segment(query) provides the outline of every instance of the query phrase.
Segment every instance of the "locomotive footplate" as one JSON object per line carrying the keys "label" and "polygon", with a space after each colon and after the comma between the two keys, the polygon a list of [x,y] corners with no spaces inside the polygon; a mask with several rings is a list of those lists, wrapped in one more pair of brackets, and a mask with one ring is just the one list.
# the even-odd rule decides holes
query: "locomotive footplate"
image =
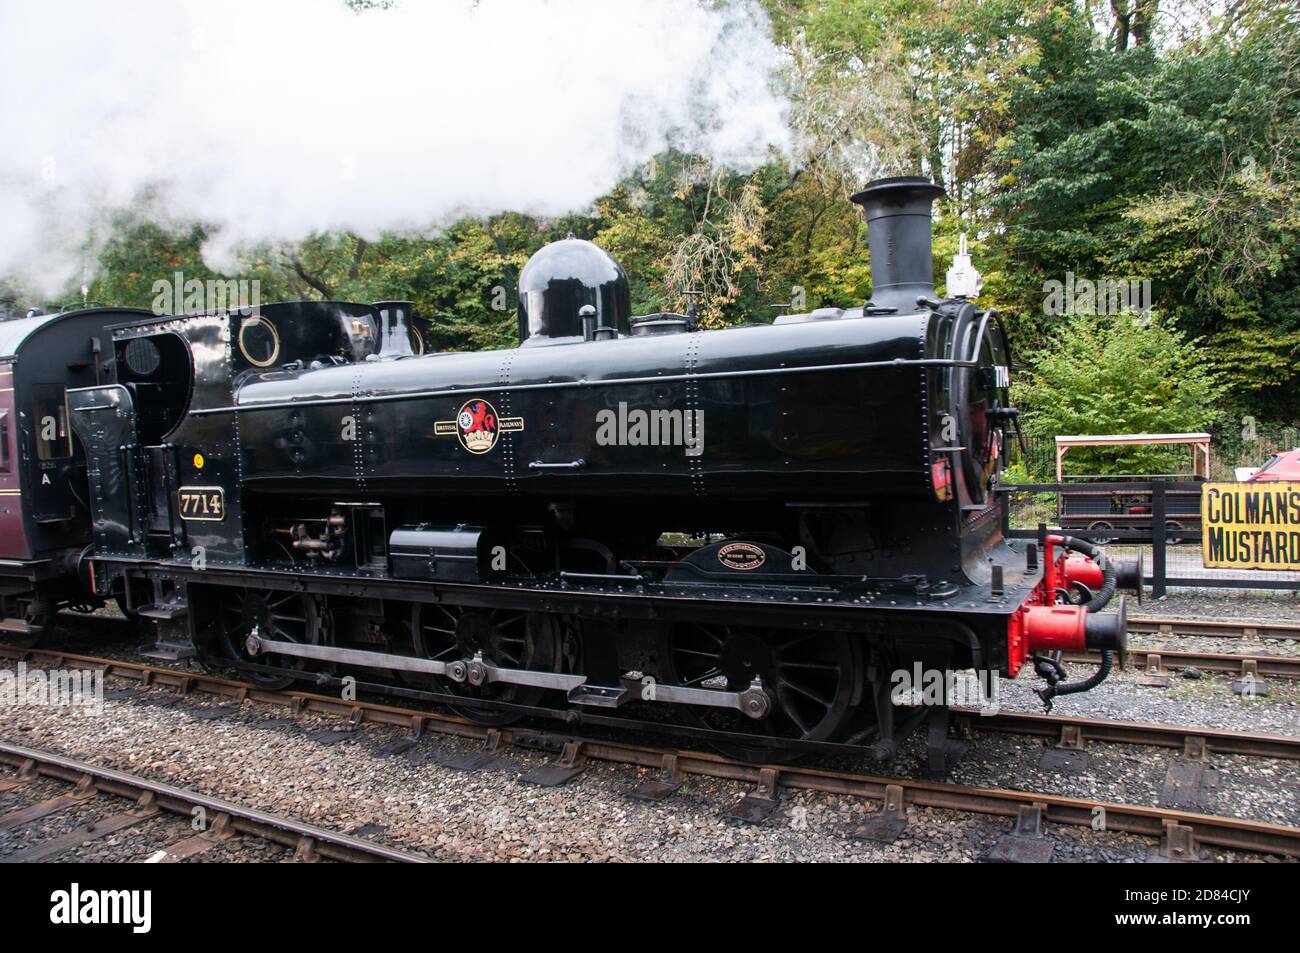
{"label": "locomotive footplate", "polygon": [[570,703],[592,707],[617,708],[636,700],[737,710],[755,721],[766,717],[771,709],[771,699],[760,677],[755,677],[747,688],[739,692],[668,685],[636,678],[621,678],[618,685],[592,685],[586,675],[527,670],[496,666],[478,653],[471,659],[447,662],[355,649],[287,642],[262,638],[255,625],[245,641],[245,649],[253,658],[267,653],[343,664],[437,675],[458,683],[478,687],[492,682],[566,691]]}
{"label": "locomotive footplate", "polygon": [[[430,583],[377,577],[343,569],[299,567],[291,577],[260,567],[211,566],[201,573],[186,563],[143,562],[115,557],[96,557],[96,575],[106,580],[122,570],[195,584],[255,588],[260,590],[351,597],[363,592],[378,598],[412,602],[576,614],[588,618],[704,621],[739,625],[784,626],[823,630],[874,631],[872,625],[901,623],[909,617],[985,619],[995,628],[1004,630],[1007,619],[1016,613],[1043,574],[1020,571],[1009,558],[1001,593],[995,595],[988,584],[959,583],[955,594],[922,593],[870,583],[838,586],[788,586],[698,583],[600,582],[567,583],[547,577],[486,583]],[[610,684],[614,676],[596,680]]]}

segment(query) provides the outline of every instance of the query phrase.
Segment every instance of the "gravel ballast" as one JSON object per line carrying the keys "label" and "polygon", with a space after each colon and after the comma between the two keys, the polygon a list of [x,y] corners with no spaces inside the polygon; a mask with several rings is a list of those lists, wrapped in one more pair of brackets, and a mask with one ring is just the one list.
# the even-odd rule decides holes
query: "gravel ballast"
{"label": "gravel ballast", "polygon": [[[251,705],[215,720],[196,716],[202,709],[230,707],[198,697],[179,699],[164,690],[149,688],[107,702],[104,716],[88,717],[57,709],[11,709],[0,714],[0,734],[12,741],[141,774],[339,831],[354,832],[440,860],[697,861],[971,861],[980,859],[1009,827],[1006,819],[913,807],[911,827],[891,846],[856,840],[847,835],[868,815],[866,801],[805,792],[787,792],[778,811],[762,826],[740,825],[721,816],[749,789],[743,785],[694,777],[665,803],[648,805],[626,796],[642,773],[627,767],[594,762],[583,775],[564,787],[543,788],[519,782],[520,773],[545,761],[541,754],[509,750],[488,770],[458,771],[443,764],[449,757],[482,749],[453,739],[427,737],[399,755],[384,754],[404,733],[384,726],[364,725],[352,730],[340,719],[308,717],[287,725],[282,711]],[[981,735],[953,782],[1048,790],[1126,800],[1151,796],[1168,754],[1159,751],[1098,745],[1089,779],[1038,777],[1031,769],[1041,748],[1022,739]],[[1053,825],[1058,859],[1142,861],[1156,846],[1144,838]],[[1259,798],[1242,803],[1242,816],[1294,811],[1294,801]],[[914,750],[880,774],[916,765]],[[1215,852],[1219,860],[1261,860],[1255,855]],[[1296,790],[1294,773],[1278,778],[1280,790]]]}
{"label": "gravel ballast", "polygon": [[[663,804],[645,804],[626,795],[643,773],[627,767],[596,762],[566,787],[544,788],[522,783],[518,776],[545,761],[543,754],[509,749],[487,770],[460,771],[443,762],[482,749],[454,738],[428,737],[395,755],[387,752],[405,736],[399,729],[314,716],[291,720],[282,709],[136,687],[113,681],[103,716],[86,716],[55,708],[0,708],[0,738],[137,773],[443,860],[687,860],[971,861],[980,859],[1009,826],[1007,819],[912,807],[910,828],[891,846],[848,837],[869,813],[869,802],[807,792],[785,792],[778,811],[761,826],[741,825],[721,815],[750,789],[744,785],[695,777]],[[1270,677],[1268,697],[1242,698],[1231,694],[1231,676],[1207,673],[1193,679],[1174,671],[1168,689],[1143,686],[1141,671],[1123,671],[1092,692],[1057,699],[1055,714],[1300,736],[1300,683]],[[1042,740],[977,731],[951,781],[1154,806],[1174,751],[1139,746],[1091,744],[1087,770],[1076,776],[1039,768]],[[1300,825],[1300,763],[1213,755],[1218,782],[1209,809],[1218,814]],[[1288,593],[1252,596],[1214,591],[1177,592],[1141,608],[1144,616],[1292,621],[1300,620],[1300,600]],[[1144,838],[1051,825],[1056,860],[1145,860],[1156,846]],[[122,623],[105,626],[101,615],[66,620],[67,651],[137,660],[139,644]],[[153,821],[61,859],[140,858],[176,840],[178,828]],[[1134,636],[1135,648],[1169,644],[1191,651],[1300,655],[1295,641]],[[284,848],[237,837],[195,860],[285,860]],[[1000,684],[1000,706],[1009,711],[1042,711],[1029,672]],[[914,736],[893,764],[843,766],[882,775],[918,777],[922,745]],[[0,815],[35,799],[66,789],[43,779],[0,794]],[[17,831],[0,842],[0,855],[31,841]],[[1257,855],[1214,852],[1222,860],[1261,860]],[[1072,665],[1074,679],[1092,670]],[[36,838],[59,832],[60,820]]]}

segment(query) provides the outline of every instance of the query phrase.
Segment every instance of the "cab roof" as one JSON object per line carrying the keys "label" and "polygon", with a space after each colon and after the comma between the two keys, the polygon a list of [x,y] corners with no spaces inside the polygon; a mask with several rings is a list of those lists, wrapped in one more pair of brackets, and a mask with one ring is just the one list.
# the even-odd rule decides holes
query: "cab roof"
{"label": "cab roof", "polygon": [[17,357],[20,350],[31,337],[46,327],[74,317],[82,317],[97,313],[113,313],[151,315],[149,311],[142,309],[122,307],[101,307],[59,312],[49,314],[10,320],[0,322],[0,360],[11,360]]}

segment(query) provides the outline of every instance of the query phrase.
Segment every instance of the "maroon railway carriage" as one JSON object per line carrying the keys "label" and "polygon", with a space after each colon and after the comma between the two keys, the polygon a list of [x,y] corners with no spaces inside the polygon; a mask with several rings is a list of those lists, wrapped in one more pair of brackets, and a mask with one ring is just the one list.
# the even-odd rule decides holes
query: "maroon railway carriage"
{"label": "maroon railway carriage", "polygon": [[59,607],[96,604],[81,573],[81,556],[91,539],[84,451],[70,424],[67,389],[110,383],[116,378],[109,326],[149,315],[139,309],[93,308],[0,322],[0,642],[32,644],[45,633]]}

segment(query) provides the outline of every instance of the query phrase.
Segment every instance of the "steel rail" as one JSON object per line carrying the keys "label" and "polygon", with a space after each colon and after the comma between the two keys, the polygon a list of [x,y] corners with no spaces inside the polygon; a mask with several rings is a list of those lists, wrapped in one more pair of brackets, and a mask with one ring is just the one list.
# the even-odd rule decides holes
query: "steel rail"
{"label": "steel rail", "polygon": [[[1015,818],[1021,806],[1039,805],[1047,822],[1093,827],[1100,807],[1108,830],[1160,838],[1171,824],[1189,828],[1198,842],[1231,849],[1300,856],[1300,828],[1260,821],[1006,789],[966,787],[931,781],[885,777],[795,765],[763,765],[734,761],[715,754],[588,738],[529,728],[490,728],[453,716],[366,701],[354,701],[293,691],[270,691],[233,680],[133,663],[49,651],[0,649],[0,654],[83,665],[148,685],[171,686],[182,692],[198,689],[237,699],[289,706],[295,713],[310,712],[345,717],[357,724],[368,722],[408,728],[416,737],[428,731],[484,742],[493,750],[508,745],[560,752],[569,765],[595,759],[658,771],[667,778],[694,775],[756,784],[770,798],[782,787],[883,801],[891,791],[906,804]],[[1175,727],[1108,723],[1120,726],[1116,740],[1133,743],[1132,728],[1146,729],[1165,746],[1177,733],[1206,738],[1209,745],[1232,745],[1227,733]],[[1013,726],[1032,734],[1054,733],[1063,725],[1088,721],[1054,716],[1002,715],[1005,731]],[[1281,743],[1277,750],[1290,750],[1295,740],[1280,736],[1252,736]],[[1096,740],[1105,740],[1106,722],[1091,725]],[[977,711],[959,708],[957,715],[984,722]]]}
{"label": "steel rail", "polygon": [[1300,759],[1300,737],[1262,733],[1251,733],[1191,726],[1132,722],[1019,712],[1000,711],[986,716],[974,708],[953,708],[953,715],[958,718],[960,726],[971,730],[1058,738],[1063,740],[1076,732],[1079,741],[1150,746],[1186,750],[1190,741],[1202,741],[1208,752],[1289,760]]}
{"label": "steel rail", "polygon": [[[488,738],[489,730],[467,719],[417,708],[370,701],[343,700],[339,697],[289,689],[275,691],[237,680],[133,662],[38,649],[17,649],[0,646],[0,656],[85,668],[139,683],[143,687],[155,686],[174,688],[184,695],[195,690],[235,700],[289,707],[295,714],[312,713],[345,717],[357,723],[367,722],[410,728],[420,718],[419,731],[436,729],[441,722],[456,726],[451,734],[462,734],[466,728],[477,741]],[[1210,752],[1292,760],[1300,759],[1300,737],[1267,733],[1255,733],[1159,723],[1130,722],[1022,712],[999,711],[988,715],[975,708],[953,707],[951,712],[969,729],[1049,737],[1060,736],[1063,729],[1080,729],[1084,741],[1178,748],[1185,748],[1187,738],[1204,738]]]}
{"label": "steel rail", "polygon": [[194,807],[202,808],[211,817],[226,816],[233,831],[276,843],[306,853],[344,862],[387,862],[420,863],[429,862],[428,858],[248,807],[186,789],[46,751],[0,742],[0,762],[8,763],[24,773],[33,772],[76,784],[88,779],[97,791],[133,800],[149,795],[154,807],[191,818]]}
{"label": "steel rail", "polygon": [[[1162,666],[1167,665],[1178,669],[1194,667],[1211,672],[1243,674],[1250,669],[1255,677],[1300,678],[1300,656],[1285,656],[1239,653],[1215,653],[1187,651],[1167,646],[1137,648],[1129,647],[1123,654],[1123,662],[1128,667],[1146,668],[1151,658],[1157,655]],[[1100,652],[1090,651],[1086,653],[1072,653],[1065,656],[1063,661],[1087,664],[1099,664]]]}
{"label": "steel rail", "polygon": [[1300,624],[1236,620],[1185,619],[1170,617],[1138,617],[1128,616],[1128,628],[1130,633],[1193,637],[1280,639],[1300,639]]}

